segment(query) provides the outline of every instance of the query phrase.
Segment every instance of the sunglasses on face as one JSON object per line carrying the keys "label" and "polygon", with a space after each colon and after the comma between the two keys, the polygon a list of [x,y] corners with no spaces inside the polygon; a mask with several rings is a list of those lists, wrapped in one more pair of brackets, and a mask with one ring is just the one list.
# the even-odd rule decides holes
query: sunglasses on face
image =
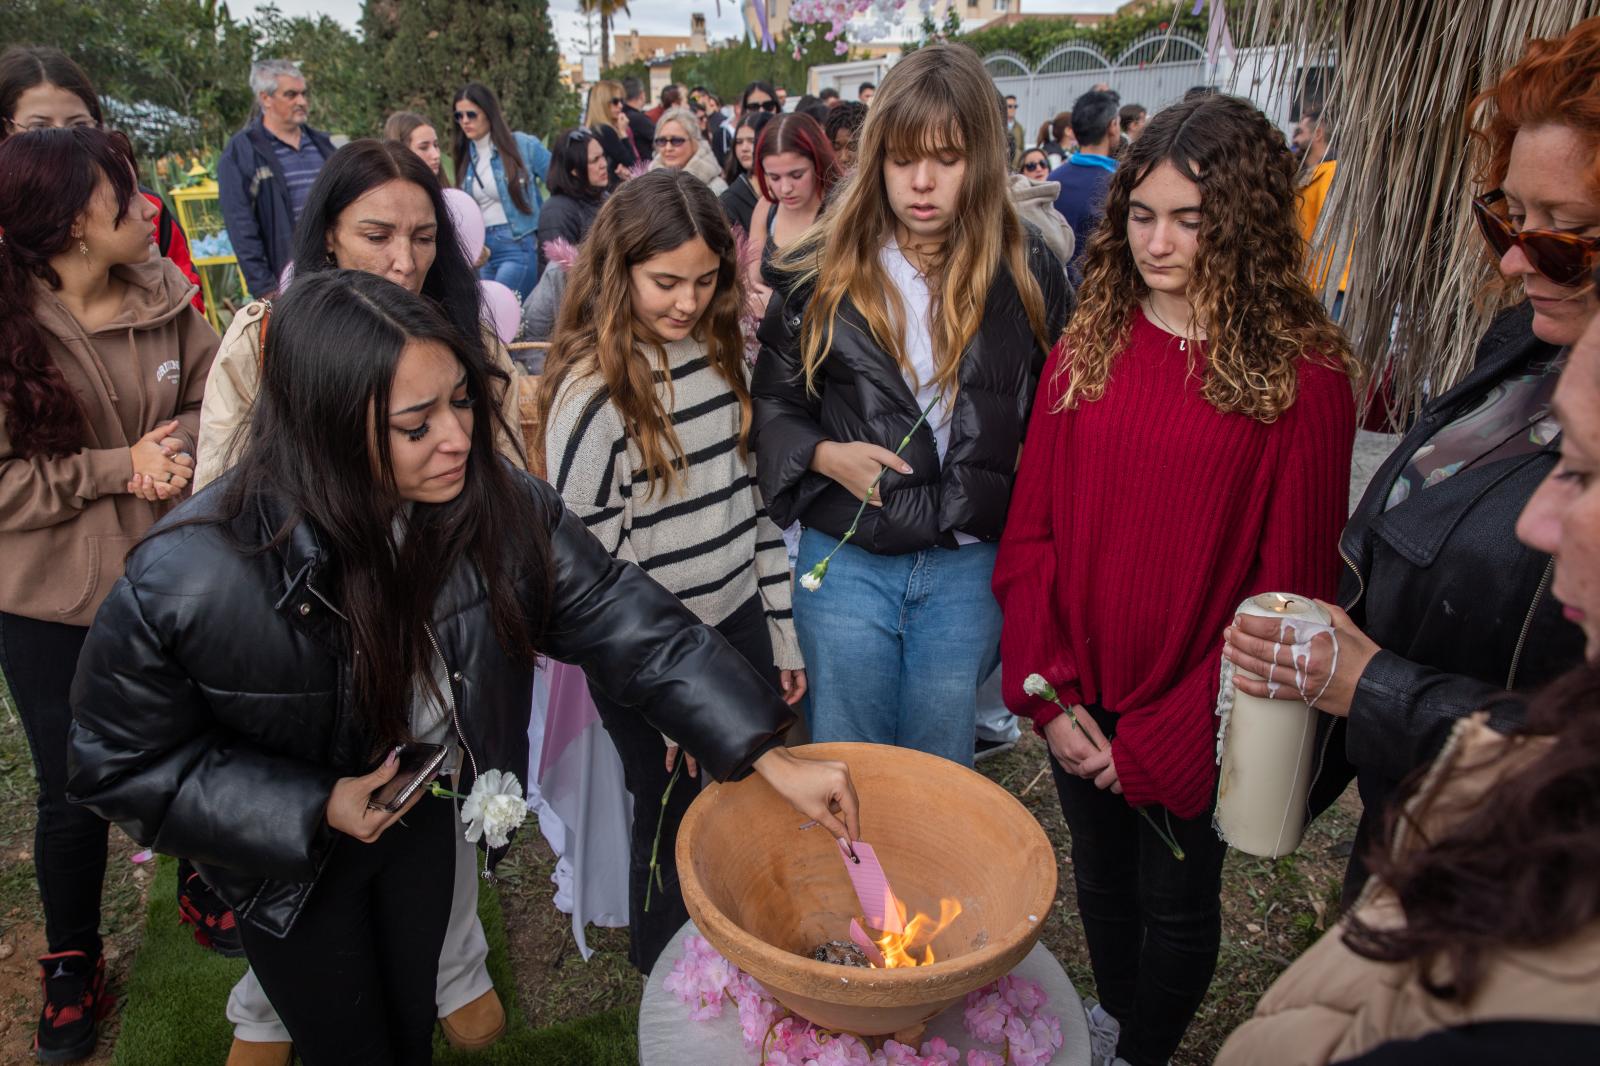
{"label": "sunglasses on face", "polygon": [[688,138],[680,136],[659,136],[654,139],[653,143],[655,147],[660,148],[665,147],[670,145],[675,148],[682,147],[688,143]]}
{"label": "sunglasses on face", "polygon": [[746,109],[754,111],[756,110],[774,113],[779,110],[779,104],[774,100],[752,101],[746,105]]}
{"label": "sunglasses on face", "polygon": [[1600,259],[1600,238],[1583,237],[1569,232],[1550,229],[1518,230],[1506,215],[1505,193],[1501,190],[1494,190],[1472,201],[1474,213],[1481,231],[1497,258],[1503,258],[1512,247],[1520,247],[1532,268],[1548,280],[1563,287],[1576,287],[1583,284]]}
{"label": "sunglasses on face", "polygon": [[1048,170],[1048,163],[1044,161],[1025,162],[1022,166],[1022,171]]}
{"label": "sunglasses on face", "polygon": [[464,110],[454,112],[454,119],[459,122],[465,120],[476,120],[479,116],[479,112],[475,110]]}
{"label": "sunglasses on face", "polygon": [[609,106],[621,106],[625,102],[620,98],[611,98],[609,101]]}

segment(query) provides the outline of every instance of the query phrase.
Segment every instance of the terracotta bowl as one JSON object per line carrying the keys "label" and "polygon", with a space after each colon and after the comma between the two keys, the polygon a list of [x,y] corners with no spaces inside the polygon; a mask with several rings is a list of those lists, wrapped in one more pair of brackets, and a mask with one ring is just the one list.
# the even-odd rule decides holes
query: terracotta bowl
{"label": "terracotta bowl", "polygon": [[962,913],[931,942],[937,960],[931,965],[893,969],[864,969],[817,962],[809,954],[821,942],[848,938],[848,922],[862,913],[836,843],[822,827],[811,827],[758,776],[704,790],[689,809],[678,835],[676,854],[683,897],[700,931],[720,953],[760,982],[787,1009],[825,1028],[867,1036],[911,1032],[970,992],[1009,973],[1031,950],[1050,911],[1056,888],[1056,859],[1046,833],[1016,798],[980,774],[939,757],[897,747],[862,743],[829,743],[792,748],[796,756],[847,762],[861,802],[861,838],[873,845],[896,894],[910,911],[939,916],[941,897],[958,900]]}

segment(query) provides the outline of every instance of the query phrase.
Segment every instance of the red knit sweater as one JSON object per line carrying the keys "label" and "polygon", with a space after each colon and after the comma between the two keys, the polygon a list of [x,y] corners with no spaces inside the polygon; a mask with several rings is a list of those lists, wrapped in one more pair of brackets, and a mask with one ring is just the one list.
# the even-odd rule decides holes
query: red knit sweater
{"label": "red knit sweater", "polygon": [[1160,804],[1181,818],[1197,817],[1209,807],[1215,780],[1215,704],[1218,691],[1222,632],[1245,597],[1274,590],[1330,599],[1337,589],[1337,540],[1347,512],[1354,419],[1353,391],[1345,375],[1309,358],[1301,362],[1296,403],[1272,424],[1217,411],[1202,397],[1200,373],[1174,337],[1136,313],[1128,349],[1115,361],[1103,399],[1056,414],[1063,383],[1046,373],[1037,396],[992,584],[1004,614],[1002,653],[1004,701],[1040,729],[1061,711],[1022,692],[1023,678],[1036,671],[1053,684],[1064,704],[1097,703],[1120,715],[1111,751],[1126,798],[1134,806]]}

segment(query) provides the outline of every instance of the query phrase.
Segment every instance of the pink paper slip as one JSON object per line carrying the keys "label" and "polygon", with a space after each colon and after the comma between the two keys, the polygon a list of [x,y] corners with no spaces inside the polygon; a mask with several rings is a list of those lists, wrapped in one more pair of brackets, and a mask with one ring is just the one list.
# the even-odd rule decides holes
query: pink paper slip
{"label": "pink paper slip", "polygon": [[[846,871],[850,878],[867,923],[870,927],[897,934],[904,932],[902,911],[887,881],[886,875],[871,845],[858,841],[848,847],[842,840],[839,846]],[[852,847],[856,858],[852,859],[850,852]]]}
{"label": "pink paper slip", "polygon": [[873,966],[881,969],[887,966],[885,958],[879,948],[867,935],[857,919],[852,918],[849,927],[849,934],[853,943],[860,947]]}

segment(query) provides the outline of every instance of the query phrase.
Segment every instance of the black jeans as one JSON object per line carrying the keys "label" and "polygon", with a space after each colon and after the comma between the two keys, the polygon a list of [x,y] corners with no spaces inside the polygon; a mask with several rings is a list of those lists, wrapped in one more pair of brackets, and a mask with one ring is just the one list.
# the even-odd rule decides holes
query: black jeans
{"label": "black jeans", "polygon": [[[1051,758],[1055,782],[1069,830],[1077,898],[1101,1006],[1122,1025],[1118,1053],[1133,1066],[1163,1066],[1178,1047],[1211,982],[1219,950],[1221,869],[1227,849],[1213,828],[1210,810],[1193,819],[1178,819],[1159,807],[1148,808],[1153,818],[1176,839],[1186,856],[1181,862],[1124,797],[1096,787],[1093,781],[1070,775]],[[1096,706],[1088,709],[1108,739],[1115,734],[1116,716]]]}
{"label": "black jeans", "polygon": [[[675,861],[677,829],[701,785],[701,780],[680,773],[662,817],[661,799],[671,777],[664,765],[665,749],[662,737],[637,710],[612,703],[594,686],[590,687],[600,719],[620,755],[627,787],[635,803],[630,846],[630,962],[643,974],[649,974],[664,948],[689,917],[682,898]],[[780,686],[764,610],[759,598],[753,598],[714,628],[777,690]],[[661,834],[657,858],[661,881],[649,893],[649,910],[645,905],[652,848],[660,818]]]}
{"label": "black jeans", "polygon": [[77,950],[96,958],[101,950],[100,927],[102,886],[106,867],[109,823],[87,808],[66,801],[68,731],[72,718],[68,692],[88,629],[0,612],[0,662],[29,743],[39,787],[34,842],[34,866],[45,917],[46,939],[50,953]]}
{"label": "black jeans", "polygon": [[341,836],[288,936],[280,939],[244,920],[239,926],[248,961],[292,1038],[303,1066],[420,1066],[431,1062],[436,1008],[436,973],[450,911],[455,862],[453,833],[462,831],[453,802],[426,795],[372,844]]}

